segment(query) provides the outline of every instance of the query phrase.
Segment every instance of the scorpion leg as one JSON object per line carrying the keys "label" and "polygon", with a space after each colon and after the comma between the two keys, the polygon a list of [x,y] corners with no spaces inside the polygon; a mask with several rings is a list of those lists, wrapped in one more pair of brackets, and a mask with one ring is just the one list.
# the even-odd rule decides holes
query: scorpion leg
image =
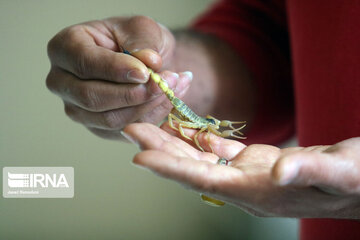
{"label": "scorpion leg", "polygon": [[204,150],[200,145],[198,139],[199,134],[205,131],[206,130],[208,129],[206,127],[201,129],[195,134],[194,139],[195,143],[200,150],[204,152],[205,152]]}
{"label": "scorpion leg", "polygon": [[[189,123],[185,121],[181,120],[176,116],[172,113],[171,112],[168,116],[169,120],[169,124],[171,128],[175,129],[175,130],[180,132],[181,136],[182,136],[187,139],[193,141],[190,137],[186,135],[183,129],[183,127],[188,127]],[[179,124],[177,129],[173,124],[173,120],[177,121]]]}
{"label": "scorpion leg", "polygon": [[176,120],[174,115],[171,113],[169,113],[168,118],[168,122],[170,127],[175,130],[178,131],[180,130],[176,128],[173,123],[173,119]]}
{"label": "scorpion leg", "polygon": [[176,114],[178,114],[178,111],[174,108],[172,108],[171,113],[169,113],[168,117],[168,121],[171,128],[177,131],[179,131],[179,129],[174,126],[173,121],[174,120],[179,122],[180,121],[179,118],[177,118]]}
{"label": "scorpion leg", "polygon": [[221,136],[222,138],[222,133],[213,127],[211,126],[208,127],[209,132],[210,132],[218,136]]}
{"label": "scorpion leg", "polygon": [[182,126],[185,126],[186,128],[186,124],[182,123],[179,123],[179,131],[182,137],[183,136],[185,138],[190,140],[193,141],[191,138],[184,133]]}
{"label": "scorpion leg", "polygon": [[208,144],[210,148],[212,153],[214,153],[214,151],[211,145],[210,140],[210,132],[208,129],[207,133],[206,137],[207,137]]}

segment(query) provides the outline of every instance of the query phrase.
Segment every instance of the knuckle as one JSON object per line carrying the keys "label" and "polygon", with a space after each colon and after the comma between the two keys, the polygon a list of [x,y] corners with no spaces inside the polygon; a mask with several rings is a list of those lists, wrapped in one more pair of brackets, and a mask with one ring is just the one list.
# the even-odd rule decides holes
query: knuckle
{"label": "knuckle", "polygon": [[87,73],[86,64],[86,59],[84,55],[84,50],[80,48],[82,47],[80,46],[76,47],[80,49],[77,50],[77,55],[76,55],[74,64],[73,68],[74,74],[80,78],[85,79],[86,77],[86,71]]}
{"label": "knuckle", "polygon": [[107,129],[121,129],[122,123],[121,119],[118,114],[114,111],[107,111],[102,114],[103,124]]}
{"label": "knuckle", "polygon": [[137,98],[136,90],[135,92],[134,89],[127,88],[123,93],[122,99],[124,103],[125,106],[129,106],[133,105],[133,104]]}
{"label": "knuckle", "polygon": [[53,53],[54,53],[57,48],[58,50],[58,35],[56,35],[48,42],[47,47],[47,53],[50,60],[51,61],[53,57]]}
{"label": "knuckle", "polygon": [[138,15],[139,16],[135,16],[129,19],[129,25],[135,27],[144,27],[144,26],[156,24],[156,22],[151,18],[146,16]]}
{"label": "knuckle", "polygon": [[64,29],[57,34],[48,42],[47,49],[48,55],[51,63],[55,65],[59,64],[59,62],[68,62],[64,65],[70,64],[70,69],[68,70],[72,72],[76,75],[81,78],[85,78],[86,68],[86,59],[84,53],[86,50],[81,37],[85,30],[83,25],[75,25]]}
{"label": "knuckle", "polygon": [[72,68],[73,73],[79,77],[80,78],[85,78],[86,76],[87,69],[86,68],[86,62],[87,60],[85,56],[86,48],[82,42],[81,37],[81,36],[84,31],[84,27],[81,25],[74,25],[64,30],[64,35],[63,33],[62,41],[65,46],[63,47],[68,50],[69,56],[71,61],[73,65],[73,70]]}
{"label": "knuckle", "polygon": [[52,71],[51,69],[46,78],[46,87],[52,92],[56,91],[55,90],[55,84]]}
{"label": "knuckle", "polygon": [[67,28],[64,29],[58,33],[53,37],[50,40],[47,45],[47,49],[48,55],[51,61],[54,56],[55,53],[59,51],[59,49],[62,49],[64,44],[64,37],[66,37]]}
{"label": "knuckle", "polygon": [[79,33],[82,33],[84,29],[82,25],[74,25],[69,27],[65,29],[64,30],[64,38],[68,40],[66,41],[71,44],[71,43],[78,42],[79,37]]}
{"label": "knuckle", "polygon": [[82,86],[78,88],[77,93],[77,97],[80,104],[80,105],[86,109],[93,111],[99,111],[100,106],[98,98],[98,96],[95,90],[87,86]]}
{"label": "knuckle", "polygon": [[47,45],[47,50],[50,60],[53,58],[54,54],[55,53],[62,49],[67,45],[71,45],[75,43],[77,38],[78,38],[78,33],[80,29],[81,28],[77,25],[69,27],[68,27],[62,30],[58,33],[51,39],[50,40]]}

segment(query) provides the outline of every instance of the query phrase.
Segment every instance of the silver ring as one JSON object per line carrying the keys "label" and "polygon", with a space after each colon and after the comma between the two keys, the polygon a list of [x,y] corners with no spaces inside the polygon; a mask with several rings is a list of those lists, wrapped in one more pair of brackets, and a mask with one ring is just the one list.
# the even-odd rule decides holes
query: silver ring
{"label": "silver ring", "polygon": [[228,160],[225,158],[219,158],[217,162],[218,165],[222,165],[226,166],[229,165],[229,160]]}

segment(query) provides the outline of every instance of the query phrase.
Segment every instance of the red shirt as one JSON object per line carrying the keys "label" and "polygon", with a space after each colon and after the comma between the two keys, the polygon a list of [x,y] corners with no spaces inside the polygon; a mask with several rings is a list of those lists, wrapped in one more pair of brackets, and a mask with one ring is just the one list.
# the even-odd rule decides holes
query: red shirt
{"label": "red shirt", "polygon": [[[255,0],[222,0],[216,4],[195,22],[193,26],[195,30],[215,35],[229,44],[237,51],[247,66],[256,84],[259,97],[257,107],[257,112],[253,127],[248,135],[249,143],[260,143],[277,144],[287,139],[295,130],[300,146],[305,146],[336,143],[342,140],[360,135],[360,1],[319,0],[315,1],[307,0],[269,0],[265,1]],[[360,222],[351,220],[317,219],[306,219],[301,221],[300,237],[307,240],[314,239],[360,239]]]}

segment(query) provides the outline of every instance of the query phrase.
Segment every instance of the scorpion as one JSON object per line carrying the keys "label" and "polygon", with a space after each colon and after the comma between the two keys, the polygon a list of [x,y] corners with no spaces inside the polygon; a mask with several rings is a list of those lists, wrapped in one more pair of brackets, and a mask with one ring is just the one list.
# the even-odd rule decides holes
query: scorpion
{"label": "scorpion", "polygon": [[[232,137],[240,139],[245,139],[241,131],[246,125],[246,121],[239,121],[219,120],[209,115],[202,117],[193,112],[190,107],[186,105],[183,101],[176,97],[172,89],[170,89],[167,83],[160,75],[156,73],[150,68],[147,68],[150,74],[150,78],[155,82],[167,97],[173,107],[168,116],[168,122],[170,127],[180,133],[182,137],[195,142],[196,145],[201,151],[206,152],[201,146],[197,137],[203,132],[207,131],[207,141],[212,153],[214,153],[213,149],[210,143],[210,132],[221,137]],[[201,199],[206,203],[212,206],[218,207],[219,206],[223,206],[225,203],[217,199],[211,198],[201,193]],[[186,135],[183,128],[198,129],[200,130],[195,134],[193,139]],[[229,161],[223,158],[220,158],[217,164],[222,165],[228,165]],[[122,53],[130,55],[132,54],[123,48],[122,49]],[[235,124],[243,124],[238,128],[233,127]],[[175,120],[178,124],[178,129],[173,125]],[[221,131],[220,128],[231,128],[226,130]]]}
{"label": "scorpion", "polygon": [[[183,128],[200,129],[194,136],[194,141],[197,147],[205,153],[199,142],[198,137],[201,133],[207,131],[207,138],[208,144],[212,152],[214,152],[211,146],[209,136],[210,132],[216,135],[223,137],[230,137],[230,136],[235,138],[244,139],[243,133],[239,131],[246,126],[244,121],[238,122],[234,122],[227,120],[221,121],[209,115],[205,117],[201,117],[196,114],[181,100],[175,96],[173,91],[169,88],[167,82],[161,78],[159,74],[155,73],[153,70],[149,69],[150,74],[150,78],[157,84],[166,95],[169,100],[173,106],[173,108],[168,116],[168,120],[170,127],[179,132],[183,137],[192,141],[190,137],[185,134]],[[229,127],[230,130],[219,131],[220,127]],[[232,124],[244,124],[238,128],[234,128]],[[173,121],[176,121],[178,124],[178,128],[175,127]]]}
{"label": "scorpion", "polygon": [[[150,74],[150,78],[155,82],[164,93],[172,104],[173,108],[168,116],[168,122],[170,127],[180,133],[182,137],[191,141],[194,141],[196,145],[201,151],[205,152],[205,151],[199,142],[198,137],[202,132],[207,132],[207,141],[212,153],[214,153],[213,149],[210,143],[210,132],[218,136],[226,138],[227,137],[231,137],[241,139],[245,139],[241,131],[246,125],[246,121],[239,121],[219,120],[209,115],[205,117],[201,117],[192,111],[190,107],[186,105],[183,101],[176,97],[172,89],[170,89],[166,81],[162,79],[160,75],[156,73],[150,68],[147,68]],[[194,139],[193,139],[186,135],[183,128],[198,129],[200,130],[195,134]],[[122,49],[122,53],[126,54],[131,55],[131,53],[123,48]],[[238,128],[233,127],[235,124],[243,124]],[[173,125],[175,120],[178,124],[178,129]],[[223,131],[220,131],[220,128],[231,128]]]}

